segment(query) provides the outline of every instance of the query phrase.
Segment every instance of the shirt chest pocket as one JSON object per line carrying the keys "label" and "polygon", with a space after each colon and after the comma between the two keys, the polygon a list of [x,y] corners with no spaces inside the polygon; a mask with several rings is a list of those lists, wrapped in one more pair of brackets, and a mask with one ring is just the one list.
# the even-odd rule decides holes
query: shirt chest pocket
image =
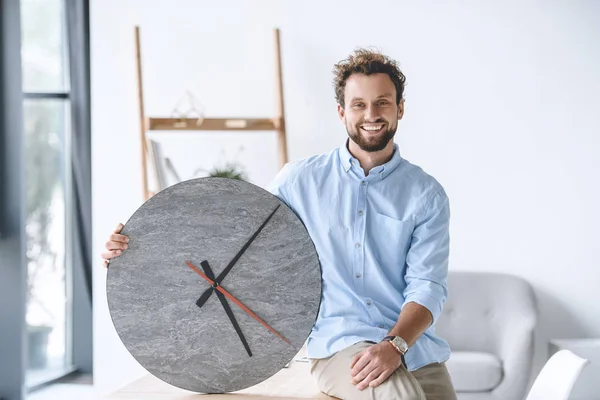
{"label": "shirt chest pocket", "polygon": [[369,228],[366,237],[374,257],[379,263],[381,268],[388,269],[395,271],[401,271],[404,266],[407,253],[410,247],[414,225],[413,219],[401,220],[376,212],[369,213]]}

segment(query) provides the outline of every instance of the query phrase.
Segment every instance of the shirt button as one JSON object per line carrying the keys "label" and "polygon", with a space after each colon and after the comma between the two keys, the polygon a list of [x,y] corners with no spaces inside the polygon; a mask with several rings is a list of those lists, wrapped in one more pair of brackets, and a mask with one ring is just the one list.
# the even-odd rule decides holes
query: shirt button
{"label": "shirt button", "polygon": [[356,243],[355,246],[356,248],[360,248],[361,244],[360,243]]}
{"label": "shirt button", "polygon": [[379,324],[379,328],[384,328],[384,325],[383,324]]}
{"label": "shirt button", "polygon": [[367,300],[366,303],[369,307],[371,305],[371,301],[369,300]]}
{"label": "shirt button", "polygon": [[359,210],[358,213],[359,216],[362,216],[363,215],[363,211],[361,210]]}
{"label": "shirt button", "polygon": [[356,273],[355,277],[356,275],[356,278],[360,278],[361,276],[361,274],[360,273]]}
{"label": "shirt button", "polygon": [[361,185],[365,186],[364,185],[366,184],[365,181],[361,181]]}

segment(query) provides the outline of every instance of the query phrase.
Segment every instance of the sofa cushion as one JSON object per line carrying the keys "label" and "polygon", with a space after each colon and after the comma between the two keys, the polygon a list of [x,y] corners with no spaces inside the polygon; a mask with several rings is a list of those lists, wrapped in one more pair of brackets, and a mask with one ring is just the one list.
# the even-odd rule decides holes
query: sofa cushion
{"label": "sofa cushion", "polygon": [[488,391],[493,389],[501,382],[502,376],[502,365],[500,360],[493,354],[481,352],[463,351],[453,351],[450,358],[446,364],[455,388],[456,392],[473,392]]}

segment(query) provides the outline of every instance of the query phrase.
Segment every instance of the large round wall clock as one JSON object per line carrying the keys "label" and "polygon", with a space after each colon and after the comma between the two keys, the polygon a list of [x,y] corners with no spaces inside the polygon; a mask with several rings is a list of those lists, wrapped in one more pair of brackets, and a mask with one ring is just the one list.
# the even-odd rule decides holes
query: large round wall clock
{"label": "large round wall clock", "polygon": [[202,178],[185,181],[167,188],[149,199],[133,214],[120,233],[130,238],[128,250],[110,262],[107,278],[107,294],[109,310],[115,329],[126,348],[143,367],[156,377],[179,388],[202,393],[221,393],[237,391],[257,384],[272,376],[293,359],[305,342],[317,317],[321,296],[321,271],[317,253],[304,225],[288,206],[270,193],[248,182],[223,178]]}

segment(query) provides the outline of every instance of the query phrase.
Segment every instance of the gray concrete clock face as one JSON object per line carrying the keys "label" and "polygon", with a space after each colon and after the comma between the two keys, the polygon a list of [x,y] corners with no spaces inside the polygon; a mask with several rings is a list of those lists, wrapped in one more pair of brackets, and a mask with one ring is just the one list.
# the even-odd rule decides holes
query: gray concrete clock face
{"label": "gray concrete clock face", "polygon": [[186,181],[170,187],[153,196],[135,212],[121,232],[130,238],[128,250],[110,262],[107,279],[108,306],[114,326],[126,348],[143,367],[161,380],[183,389],[204,393],[220,393],[237,391],[264,381],[276,373],[297,354],[309,335],[318,313],[321,296],[321,269],[314,245],[301,221],[291,210],[274,195],[252,184],[238,180],[219,178],[203,178]]}

